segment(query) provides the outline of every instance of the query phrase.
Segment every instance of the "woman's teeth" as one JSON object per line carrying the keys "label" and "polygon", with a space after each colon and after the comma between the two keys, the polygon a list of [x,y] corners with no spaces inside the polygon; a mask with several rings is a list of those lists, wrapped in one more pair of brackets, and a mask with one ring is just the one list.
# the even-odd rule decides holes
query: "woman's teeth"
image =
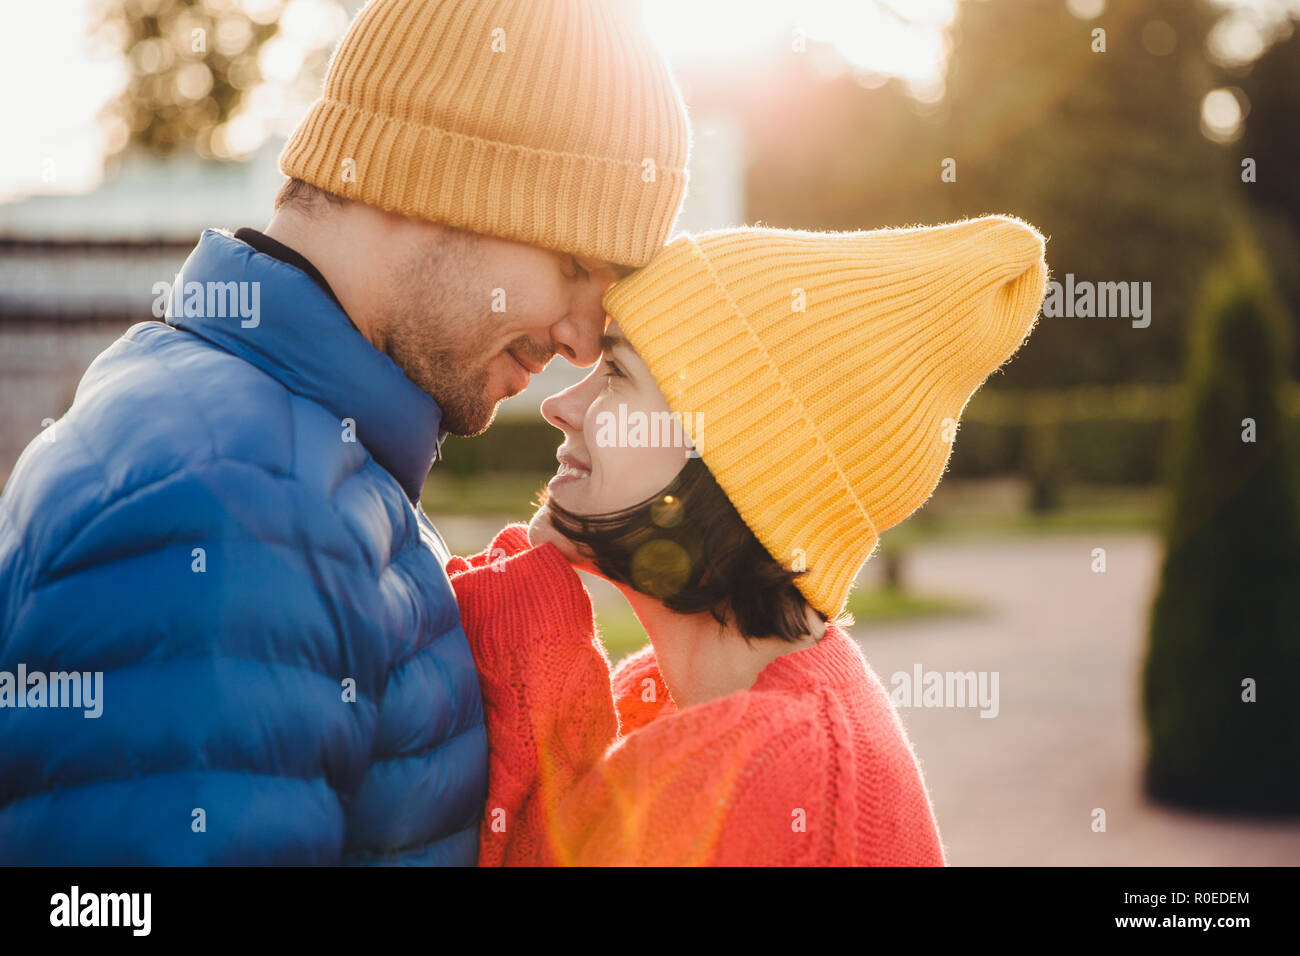
{"label": "woman's teeth", "polygon": [[556,474],[562,476],[567,476],[577,478],[585,478],[589,476],[589,472],[578,469],[565,463],[560,463]]}

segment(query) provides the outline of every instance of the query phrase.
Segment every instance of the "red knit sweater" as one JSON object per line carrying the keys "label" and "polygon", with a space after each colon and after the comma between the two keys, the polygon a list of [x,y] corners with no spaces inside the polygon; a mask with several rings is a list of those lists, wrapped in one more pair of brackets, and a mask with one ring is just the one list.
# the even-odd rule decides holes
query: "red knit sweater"
{"label": "red knit sweater", "polygon": [[918,763],[884,687],[850,636],[831,624],[817,646],[780,656],[764,668],[751,688],[678,711],[664,683],[651,645],[627,658],[611,674],[608,657],[595,632],[591,600],[576,573],[553,544],[529,547],[525,525],[509,525],[482,554],[448,563],[483,692],[490,753],[489,794],[480,831],[480,865],[945,865],[944,850]]}

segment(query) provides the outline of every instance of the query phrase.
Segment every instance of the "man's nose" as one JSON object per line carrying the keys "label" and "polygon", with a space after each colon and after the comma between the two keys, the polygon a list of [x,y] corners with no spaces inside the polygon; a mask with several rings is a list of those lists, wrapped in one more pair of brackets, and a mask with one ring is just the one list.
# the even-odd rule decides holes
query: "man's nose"
{"label": "man's nose", "polygon": [[572,364],[579,367],[589,367],[599,359],[602,351],[600,340],[606,326],[606,316],[602,303],[603,295],[615,278],[611,271],[603,270],[591,276],[574,295],[570,313],[553,327],[552,336],[557,352],[563,356]]}

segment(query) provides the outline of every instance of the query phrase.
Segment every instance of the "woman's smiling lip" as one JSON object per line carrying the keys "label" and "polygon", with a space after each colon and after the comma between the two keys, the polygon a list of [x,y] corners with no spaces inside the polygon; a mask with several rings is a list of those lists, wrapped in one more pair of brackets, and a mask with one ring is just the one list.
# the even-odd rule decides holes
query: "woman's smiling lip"
{"label": "woman's smiling lip", "polygon": [[561,449],[557,451],[557,460],[560,464],[565,465],[574,470],[588,474],[590,473],[590,466],[571,454]]}
{"label": "woman's smiling lip", "polygon": [[563,483],[583,480],[589,477],[591,469],[569,454],[557,451],[557,459],[560,465],[558,472],[549,482],[548,487],[552,489]]}

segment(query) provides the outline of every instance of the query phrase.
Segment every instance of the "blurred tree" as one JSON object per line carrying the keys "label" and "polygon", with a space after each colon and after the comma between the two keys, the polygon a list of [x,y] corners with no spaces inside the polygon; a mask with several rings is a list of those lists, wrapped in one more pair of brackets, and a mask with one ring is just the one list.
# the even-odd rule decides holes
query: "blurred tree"
{"label": "blurred tree", "polygon": [[98,0],[96,29],[102,38],[122,49],[130,76],[122,96],[108,107],[108,122],[126,129],[127,135],[114,137],[114,144],[124,148],[132,143],[158,155],[169,155],[181,146],[192,146],[200,155],[214,156],[223,149],[212,150],[212,132],[230,119],[246,94],[263,80],[257,61],[258,49],[276,32],[275,17],[281,4],[264,5],[256,20],[236,4],[198,0]]}
{"label": "blurred tree", "polygon": [[[1250,106],[1239,151],[1239,162],[1248,158],[1255,162],[1253,182],[1241,182],[1240,191],[1254,206],[1270,261],[1291,314],[1294,334],[1300,336],[1300,289],[1300,176],[1296,175],[1300,164],[1300,39],[1300,30],[1293,28],[1285,39],[1272,45],[1255,63],[1241,85]],[[1292,369],[1300,375],[1300,360]]]}
{"label": "blurred tree", "polygon": [[[1077,20],[1060,0],[968,0],[959,5],[945,95],[935,104],[918,103],[894,80],[872,89],[848,73],[827,79],[824,48],[771,57],[774,69],[709,85],[697,79],[696,105],[710,98],[738,109],[749,141],[748,219],[772,225],[818,229],[858,229],[928,223],[993,212],[1021,215],[1049,236],[1048,261],[1057,280],[1070,271],[1081,281],[1151,281],[1153,308],[1150,327],[1138,329],[1122,318],[1047,318],[1001,380],[1008,386],[1178,380],[1185,324],[1201,274],[1222,254],[1230,211],[1239,201],[1233,187],[1235,157],[1200,133],[1201,99],[1217,82],[1202,47],[1217,10],[1187,0],[1112,0],[1097,20]],[[1106,29],[1106,53],[1093,52],[1092,30]],[[941,181],[943,160],[955,160],[956,182]]]}
{"label": "blurred tree", "polygon": [[1296,121],[1300,114],[1300,30],[1292,29],[1287,38],[1275,44],[1257,60],[1243,84],[1250,106],[1241,147],[1241,155],[1252,157],[1265,173],[1247,193],[1262,206],[1275,209],[1284,216],[1294,232],[1300,236],[1300,179],[1295,174],[1300,157],[1300,125]]}
{"label": "blurred tree", "polygon": [[1064,479],[1061,446],[1062,418],[1059,400],[1041,398],[1026,411],[1027,439],[1022,466],[1028,480],[1029,490],[1029,511],[1040,514],[1058,510],[1061,504]]}
{"label": "blurred tree", "polygon": [[[1165,553],[1143,674],[1143,703],[1148,732],[1146,787],[1151,797],[1177,804],[1223,810],[1300,813],[1300,589],[1300,494],[1296,463],[1284,438],[1281,391],[1289,356],[1287,325],[1257,250],[1242,240],[1229,266],[1208,279],[1194,333],[1188,383],[1189,407],[1172,465],[1172,504],[1165,531]],[[1255,686],[1253,703],[1246,700],[1248,680]]]}
{"label": "blurred tree", "polygon": [[[275,65],[286,88],[318,89],[333,41],[346,23],[346,12],[332,0],[94,0],[93,36],[123,54],[129,76],[122,94],[105,109],[110,155],[133,146],[157,155],[169,155],[178,150],[192,150],[202,158],[237,159],[253,151],[267,136],[263,121],[255,117],[241,124],[240,117],[266,80],[265,63]],[[298,28],[291,37],[284,36],[282,25],[292,11]]]}
{"label": "blurred tree", "polygon": [[902,593],[906,588],[906,577],[905,570],[907,562],[908,548],[906,539],[887,536],[880,539],[879,555],[882,565],[882,588],[892,593]]}

